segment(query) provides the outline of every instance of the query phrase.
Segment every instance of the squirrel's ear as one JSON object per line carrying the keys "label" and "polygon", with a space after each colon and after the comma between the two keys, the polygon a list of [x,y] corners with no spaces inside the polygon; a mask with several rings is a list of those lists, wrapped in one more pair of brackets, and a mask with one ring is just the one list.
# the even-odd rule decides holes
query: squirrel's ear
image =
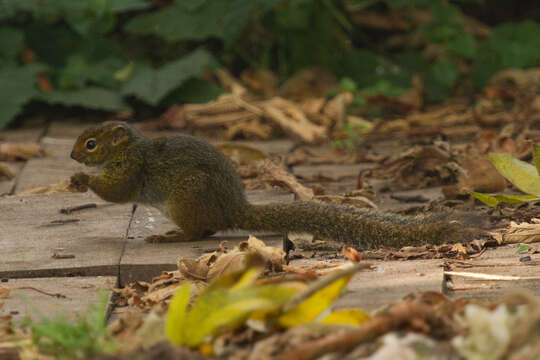
{"label": "squirrel's ear", "polygon": [[112,130],[112,145],[115,146],[121,144],[129,140],[128,132],[128,129],[123,125],[116,125]]}

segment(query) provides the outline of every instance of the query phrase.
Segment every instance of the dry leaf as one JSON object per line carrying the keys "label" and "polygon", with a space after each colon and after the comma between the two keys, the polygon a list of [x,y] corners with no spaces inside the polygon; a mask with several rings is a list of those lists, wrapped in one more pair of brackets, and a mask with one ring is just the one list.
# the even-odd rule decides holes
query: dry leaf
{"label": "dry leaf", "polygon": [[306,187],[299,183],[295,177],[287,172],[282,168],[278,166],[269,160],[265,160],[260,168],[261,173],[271,181],[279,184],[284,186],[288,189],[296,194],[300,200],[304,200],[305,201],[313,199],[314,194],[312,189]]}
{"label": "dry leaf", "polygon": [[217,145],[218,149],[234,163],[238,165],[248,165],[255,162],[268,158],[268,155],[264,152],[256,148],[247,145],[235,143],[225,143]]}
{"label": "dry leaf", "polygon": [[309,120],[298,106],[294,103],[279,97],[275,97],[261,104],[265,117],[273,121],[285,131],[292,132],[308,143],[315,143],[327,138],[326,128],[315,124],[309,121]]}
{"label": "dry leaf", "polygon": [[42,156],[46,153],[40,144],[31,142],[25,143],[4,143],[0,144],[0,160],[27,160],[34,157]]}
{"label": "dry leaf", "polygon": [[70,180],[66,179],[58,183],[49,185],[41,186],[37,186],[31,187],[21,192],[19,195],[47,194],[47,195],[59,193],[71,193],[76,191],[70,187]]}
{"label": "dry leaf", "polygon": [[11,289],[11,288],[1,285],[0,286],[0,299],[7,298],[9,296]]}
{"label": "dry leaf", "polygon": [[6,178],[9,180],[13,179],[15,176],[15,175],[10,169],[6,163],[2,162],[0,162],[0,180],[4,178]]}
{"label": "dry leaf", "polygon": [[540,242],[540,219],[536,218],[532,218],[530,223],[523,222],[518,224],[514,222],[511,222],[508,228],[501,233],[500,232],[502,243],[525,243]]}

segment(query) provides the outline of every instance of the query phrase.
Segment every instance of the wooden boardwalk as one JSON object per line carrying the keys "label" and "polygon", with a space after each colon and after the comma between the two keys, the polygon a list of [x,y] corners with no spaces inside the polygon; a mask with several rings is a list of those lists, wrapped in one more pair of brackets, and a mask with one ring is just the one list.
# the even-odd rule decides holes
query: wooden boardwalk
{"label": "wooden boardwalk", "polygon": [[[163,271],[175,269],[177,256],[196,258],[207,251],[218,248],[220,242],[226,238],[230,247],[247,238],[247,233],[223,233],[194,243],[147,244],[142,240],[149,234],[163,232],[173,227],[156,209],[140,206],[108,204],[89,192],[83,194],[19,195],[30,187],[57,183],[70,177],[75,171],[89,170],[69,158],[72,145],[77,135],[85,128],[85,124],[68,124],[57,122],[44,127],[0,132],[0,141],[40,141],[48,156],[10,164],[10,168],[18,175],[12,181],[0,181],[0,201],[0,273],[1,285],[17,288],[4,302],[0,315],[10,313],[17,315],[32,314],[38,309],[45,314],[60,308],[73,315],[85,309],[88,303],[96,302],[100,287],[107,290],[137,280],[149,280]],[[351,283],[345,295],[336,305],[343,307],[358,306],[371,310],[416,291],[440,291],[449,281],[443,277],[442,260],[410,260],[406,261],[379,261],[375,270],[358,274]],[[520,262],[514,245],[489,250],[477,260],[469,260],[463,271],[530,276],[538,273],[538,267]],[[293,173],[307,180],[325,175],[331,189],[353,190],[359,169],[369,167],[370,163],[350,165],[334,165],[298,166],[293,168]],[[497,282],[467,281],[461,279],[455,281],[460,290],[454,293],[460,296],[497,296],[511,288],[526,287],[540,295],[539,281],[535,280]],[[281,190],[247,192],[251,201],[260,203],[293,201],[294,195]],[[293,141],[250,142],[250,144],[270,153],[285,154],[293,148]],[[61,209],[85,204],[97,205],[68,215],[60,213]],[[268,245],[281,246],[281,237],[270,234],[260,234]],[[382,202],[386,208],[400,207],[400,203],[383,197]],[[317,260],[304,259],[293,261],[292,265],[300,265]],[[430,192],[441,193],[436,188]]]}

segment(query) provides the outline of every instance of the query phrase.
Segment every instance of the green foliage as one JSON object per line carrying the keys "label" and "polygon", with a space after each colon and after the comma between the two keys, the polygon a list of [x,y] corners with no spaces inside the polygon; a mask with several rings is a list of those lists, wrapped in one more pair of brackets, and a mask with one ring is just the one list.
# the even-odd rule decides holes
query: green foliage
{"label": "green foliage", "polygon": [[[223,91],[203,79],[200,74],[221,64],[238,73],[247,67],[271,69],[284,80],[294,73],[307,67],[318,66],[327,68],[340,78],[353,82],[357,108],[366,104],[364,95],[399,96],[410,87],[413,75],[423,76],[428,102],[442,102],[452,95],[458,81],[470,79],[480,90],[494,73],[503,69],[536,66],[540,61],[540,48],[535,44],[540,35],[540,23],[528,21],[498,25],[487,38],[482,39],[469,32],[463,18],[464,4],[472,3],[488,6],[480,0],[464,0],[452,2],[441,0],[359,0],[348,2],[333,0],[173,0],[156,4],[149,0],[0,0],[0,74],[10,86],[0,89],[0,96],[5,103],[0,113],[0,127],[4,126],[23,110],[25,104],[35,101],[109,111],[136,110],[143,102],[159,110],[175,101],[203,102],[213,99]],[[398,30],[404,35],[424,39],[423,48],[405,43],[390,51],[381,46],[381,32],[365,29],[355,21],[356,11],[369,8],[396,11],[423,8],[432,13],[429,21],[408,30]],[[431,47],[438,50],[428,58],[423,50]]]}
{"label": "green foliage", "polygon": [[227,41],[233,41],[239,34],[255,10],[263,11],[272,7],[278,1],[274,0],[203,0],[191,1],[175,0],[172,5],[148,14],[139,16],[130,21],[125,27],[126,31],[136,34],[152,34],[163,38],[168,41],[185,40],[203,40],[210,37],[215,37]]}
{"label": "green foliage", "polygon": [[540,145],[533,144],[533,157],[534,165],[525,162],[513,157],[507,153],[491,153],[487,156],[502,176],[503,176],[515,186],[528,195],[501,195],[503,194],[492,195],[474,192],[470,192],[473,196],[484,203],[489,206],[495,206],[501,202],[512,204],[518,204],[526,201],[537,200],[540,196],[540,161],[538,160],[540,153]]}
{"label": "green foliage", "polygon": [[521,68],[530,67],[536,65],[540,62],[540,47],[538,47],[537,42],[540,35],[540,24],[536,22],[527,21],[515,24],[504,24],[496,27],[493,31],[490,36],[480,47],[478,51],[478,55],[474,61],[472,74],[472,78],[476,86],[480,88],[485,85],[491,76],[498,71],[507,68]]}
{"label": "green foliage", "polygon": [[176,88],[189,78],[196,76],[209,69],[216,67],[217,63],[211,54],[204,50],[196,50],[187,56],[178,60],[168,63],[158,69],[142,64],[135,69],[133,75],[127,80],[122,89],[123,95],[133,95],[146,102],[152,105],[156,105],[171,91]]}
{"label": "green foliage", "polygon": [[115,344],[112,336],[107,329],[106,320],[106,313],[108,297],[105,293],[101,293],[98,304],[90,306],[85,314],[79,317],[74,321],[69,320],[65,315],[58,315],[54,318],[44,319],[40,322],[25,320],[25,325],[32,330],[32,340],[34,345],[38,348],[41,353],[54,356],[55,358],[74,359],[84,359],[104,353],[111,352],[115,349]]}

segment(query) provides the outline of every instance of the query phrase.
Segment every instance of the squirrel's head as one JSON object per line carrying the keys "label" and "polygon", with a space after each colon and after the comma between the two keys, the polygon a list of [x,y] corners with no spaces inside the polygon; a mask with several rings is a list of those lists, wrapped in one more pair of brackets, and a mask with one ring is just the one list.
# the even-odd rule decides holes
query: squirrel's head
{"label": "squirrel's head", "polygon": [[71,154],[71,158],[88,166],[100,166],[112,156],[125,151],[128,146],[133,143],[134,138],[142,136],[137,131],[124,122],[118,121],[110,121],[95,127],[90,128],[84,131],[78,138],[73,147]]}

